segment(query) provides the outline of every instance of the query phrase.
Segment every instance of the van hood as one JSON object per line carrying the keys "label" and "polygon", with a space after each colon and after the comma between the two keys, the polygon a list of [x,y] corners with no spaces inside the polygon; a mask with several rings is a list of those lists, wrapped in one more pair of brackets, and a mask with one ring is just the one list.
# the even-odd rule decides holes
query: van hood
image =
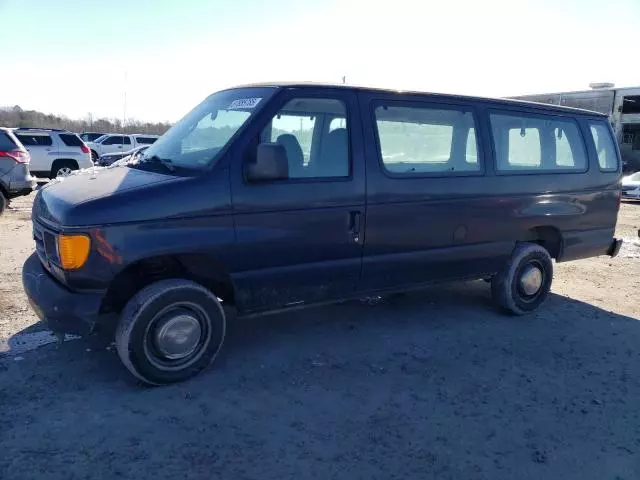
{"label": "van hood", "polygon": [[39,218],[63,226],[91,225],[107,223],[118,220],[112,213],[121,209],[113,206],[142,201],[160,186],[163,188],[172,183],[183,181],[185,178],[122,166],[113,168],[102,168],[96,167],[82,171],[70,176],[57,179],[42,187],[34,201],[33,218]]}

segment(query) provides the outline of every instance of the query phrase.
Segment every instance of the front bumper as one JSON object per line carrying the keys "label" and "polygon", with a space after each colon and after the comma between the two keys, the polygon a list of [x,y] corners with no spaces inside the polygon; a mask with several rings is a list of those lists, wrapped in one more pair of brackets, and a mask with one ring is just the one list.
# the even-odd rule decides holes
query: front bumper
{"label": "front bumper", "polygon": [[22,276],[23,286],[31,306],[38,317],[54,332],[82,335],[87,335],[93,331],[98,321],[102,295],[98,293],[89,293],[73,292],[69,290],[52,277],[43,267],[36,253],[32,253],[23,266]]}

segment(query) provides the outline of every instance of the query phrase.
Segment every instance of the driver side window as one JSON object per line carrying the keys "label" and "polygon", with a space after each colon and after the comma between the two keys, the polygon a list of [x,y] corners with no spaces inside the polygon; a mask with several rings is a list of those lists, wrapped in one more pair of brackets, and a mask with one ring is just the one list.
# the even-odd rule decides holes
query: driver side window
{"label": "driver side window", "polygon": [[[315,98],[296,98],[286,103],[264,128],[260,136],[260,141],[283,145],[287,158],[289,179],[348,177],[350,172],[349,143],[345,104],[339,100]],[[333,120],[340,118],[339,123]]]}

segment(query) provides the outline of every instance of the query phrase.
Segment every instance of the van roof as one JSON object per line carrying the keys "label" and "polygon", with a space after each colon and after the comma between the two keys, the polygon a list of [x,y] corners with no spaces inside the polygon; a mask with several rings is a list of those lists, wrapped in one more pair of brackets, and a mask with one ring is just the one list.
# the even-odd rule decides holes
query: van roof
{"label": "van roof", "polygon": [[546,104],[524,100],[505,98],[497,98],[426,92],[422,91],[400,90],[332,83],[312,82],[297,82],[277,81],[275,82],[262,82],[235,86],[229,89],[239,88],[260,87],[293,88],[317,87],[332,88],[339,88],[358,91],[369,92],[392,93],[406,95],[427,95],[444,99],[488,102],[498,105],[532,107],[543,110],[579,114],[601,117],[607,117],[607,115],[599,112],[571,107]]}

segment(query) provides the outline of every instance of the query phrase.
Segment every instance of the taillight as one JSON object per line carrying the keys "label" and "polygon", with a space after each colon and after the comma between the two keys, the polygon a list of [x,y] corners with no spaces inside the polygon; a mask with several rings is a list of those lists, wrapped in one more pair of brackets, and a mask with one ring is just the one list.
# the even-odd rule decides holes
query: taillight
{"label": "taillight", "polygon": [[17,162],[26,164],[30,162],[30,156],[28,152],[20,150],[13,150],[11,151],[0,151],[0,157],[6,157],[11,158]]}
{"label": "taillight", "polygon": [[90,153],[90,151],[89,147],[85,144],[83,143],[81,147],[81,151],[84,153]]}

